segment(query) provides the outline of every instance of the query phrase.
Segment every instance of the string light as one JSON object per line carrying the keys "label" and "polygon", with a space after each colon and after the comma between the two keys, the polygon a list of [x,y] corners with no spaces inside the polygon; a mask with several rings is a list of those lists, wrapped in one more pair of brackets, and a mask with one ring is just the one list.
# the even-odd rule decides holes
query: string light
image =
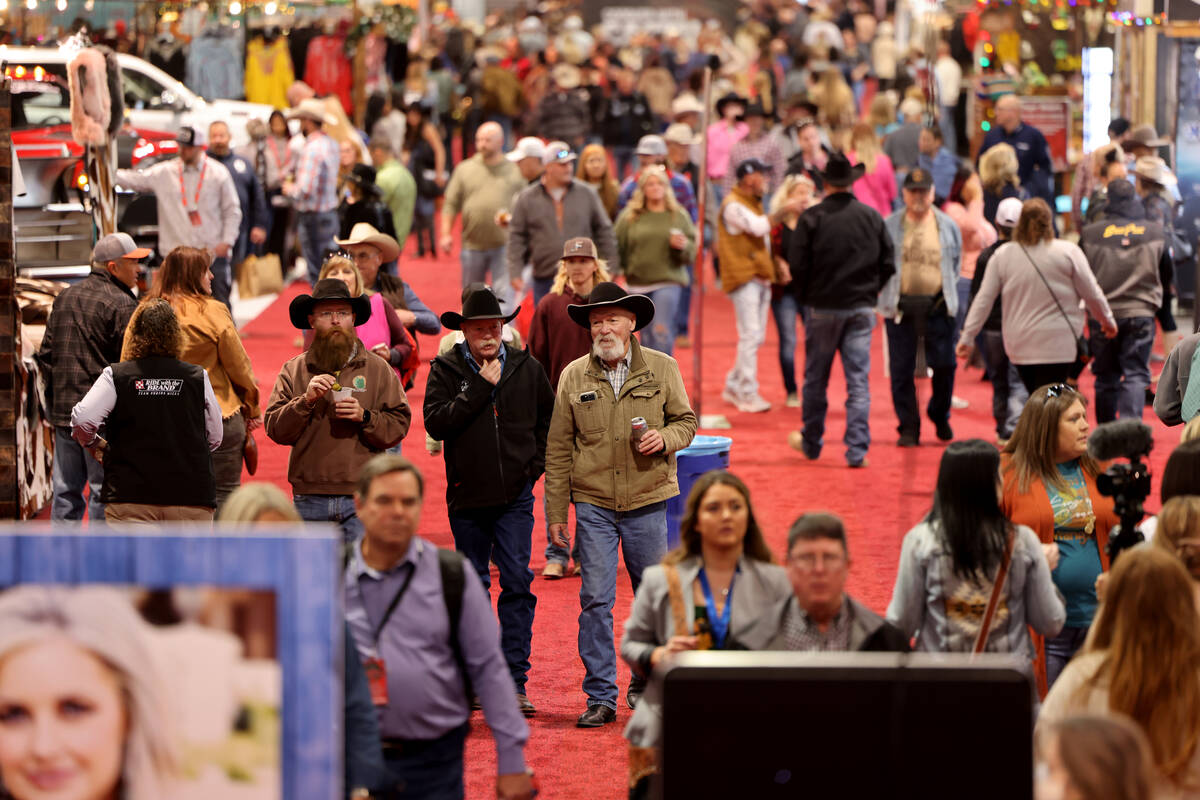
{"label": "string light", "polygon": [[263,8],[264,13],[268,16],[272,16],[276,14],[278,10],[277,3],[271,0],[265,4]]}
{"label": "string light", "polygon": [[66,12],[68,4],[66,0],[57,0],[56,7],[59,12]]}
{"label": "string light", "polygon": [[31,11],[36,10],[37,6],[37,0],[27,0],[26,4],[26,8]]}
{"label": "string light", "polygon": [[8,9],[8,0],[0,0],[0,12],[7,11]]}
{"label": "string light", "polygon": [[234,16],[240,15],[242,11],[242,4],[237,0],[233,0],[229,5],[229,13]]}

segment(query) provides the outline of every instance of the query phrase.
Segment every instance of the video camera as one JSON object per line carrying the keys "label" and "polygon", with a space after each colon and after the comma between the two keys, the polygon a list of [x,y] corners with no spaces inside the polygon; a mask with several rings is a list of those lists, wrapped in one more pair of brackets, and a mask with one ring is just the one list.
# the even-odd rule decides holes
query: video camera
{"label": "video camera", "polygon": [[1097,477],[1097,488],[1101,494],[1113,498],[1116,513],[1120,519],[1120,526],[1110,534],[1107,549],[1111,563],[1123,551],[1145,540],[1138,526],[1144,514],[1143,504],[1151,490],[1151,477],[1147,465],[1141,460],[1154,448],[1152,429],[1139,420],[1123,419],[1099,425],[1088,439],[1088,453],[1099,461],[1108,461],[1119,458],[1129,459],[1129,463],[1116,463]]}

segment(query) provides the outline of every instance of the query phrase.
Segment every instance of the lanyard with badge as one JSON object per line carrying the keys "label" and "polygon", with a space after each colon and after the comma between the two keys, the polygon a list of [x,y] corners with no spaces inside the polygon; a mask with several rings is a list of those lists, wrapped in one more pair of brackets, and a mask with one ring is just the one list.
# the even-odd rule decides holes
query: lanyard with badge
{"label": "lanyard with badge", "polygon": [[363,667],[366,675],[373,704],[380,707],[388,705],[388,696],[386,668],[379,646],[380,637],[388,621],[408,589],[417,568],[414,563],[387,608],[381,620],[373,627],[372,638],[374,655],[364,660]]}
{"label": "lanyard with badge", "polygon": [[188,201],[186,189],[184,183],[184,164],[180,160],[179,173],[179,182],[183,204],[192,225],[198,227],[203,224],[199,211],[199,199],[207,168],[207,158],[201,156],[202,164],[194,195],[192,208],[188,208]]}
{"label": "lanyard with badge", "polygon": [[732,598],[736,573],[731,579],[729,587],[726,593],[724,606],[719,616],[716,611],[716,603],[703,566],[698,573],[698,578],[706,602],[708,619],[712,633],[713,641],[716,649],[724,649],[731,617]]}

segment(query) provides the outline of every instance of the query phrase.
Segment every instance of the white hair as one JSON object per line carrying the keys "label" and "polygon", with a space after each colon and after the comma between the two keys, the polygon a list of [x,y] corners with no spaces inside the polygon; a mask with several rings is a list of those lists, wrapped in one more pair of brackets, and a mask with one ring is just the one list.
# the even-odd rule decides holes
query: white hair
{"label": "white hair", "polygon": [[177,772],[178,759],[168,709],[169,697],[158,661],[150,646],[148,627],[122,593],[114,588],[92,587],[30,586],[15,587],[0,594],[0,663],[17,650],[51,637],[63,637],[100,659],[118,678],[126,711],[127,729],[120,783],[124,800],[158,800],[170,796],[169,783]]}

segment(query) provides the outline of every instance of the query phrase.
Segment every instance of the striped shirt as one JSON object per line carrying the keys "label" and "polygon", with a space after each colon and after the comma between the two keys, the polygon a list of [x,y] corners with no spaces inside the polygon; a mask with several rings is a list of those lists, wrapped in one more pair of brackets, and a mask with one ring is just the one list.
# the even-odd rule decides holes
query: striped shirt
{"label": "striped shirt", "polygon": [[299,158],[294,188],[291,192],[297,212],[324,212],[336,210],[338,203],[336,191],[340,156],[338,143],[322,131],[315,131],[307,137]]}

